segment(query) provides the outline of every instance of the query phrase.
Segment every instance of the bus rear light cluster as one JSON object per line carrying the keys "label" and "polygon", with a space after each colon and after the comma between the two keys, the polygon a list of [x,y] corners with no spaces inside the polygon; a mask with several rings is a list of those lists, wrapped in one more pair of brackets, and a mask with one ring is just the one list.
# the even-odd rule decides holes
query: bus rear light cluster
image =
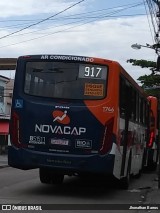
{"label": "bus rear light cluster", "polygon": [[11,117],[10,132],[11,138],[11,142],[15,147],[20,148],[22,147],[22,145],[20,141],[20,137],[19,126],[19,117],[17,113],[13,112],[12,113]]}
{"label": "bus rear light cluster", "polygon": [[153,130],[150,134],[149,143],[148,142],[148,147],[152,147],[153,145],[154,140],[155,140],[154,134]]}
{"label": "bus rear light cluster", "polygon": [[113,130],[114,118],[110,118],[112,119],[109,119],[105,125],[105,130],[103,139],[101,148],[100,149],[100,154],[103,154],[101,155],[105,154],[111,150],[113,141],[112,142]]}

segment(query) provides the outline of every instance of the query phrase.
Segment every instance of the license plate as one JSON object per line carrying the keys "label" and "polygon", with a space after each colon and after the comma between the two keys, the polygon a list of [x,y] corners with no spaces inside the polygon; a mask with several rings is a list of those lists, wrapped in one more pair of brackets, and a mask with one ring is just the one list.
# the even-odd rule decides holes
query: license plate
{"label": "license plate", "polygon": [[53,145],[57,145],[68,146],[69,144],[69,140],[61,139],[51,139],[50,144]]}

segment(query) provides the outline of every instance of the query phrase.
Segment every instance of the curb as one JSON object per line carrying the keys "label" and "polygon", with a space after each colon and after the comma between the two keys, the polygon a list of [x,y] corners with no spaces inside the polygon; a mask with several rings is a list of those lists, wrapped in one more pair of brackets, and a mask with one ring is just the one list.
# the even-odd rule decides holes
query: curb
{"label": "curb", "polygon": [[0,169],[3,168],[9,167],[9,165],[0,165]]}

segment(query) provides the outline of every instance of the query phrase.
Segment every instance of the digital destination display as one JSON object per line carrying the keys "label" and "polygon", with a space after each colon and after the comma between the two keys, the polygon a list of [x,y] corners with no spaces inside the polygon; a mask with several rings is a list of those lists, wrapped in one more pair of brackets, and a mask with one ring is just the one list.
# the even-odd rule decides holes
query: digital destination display
{"label": "digital destination display", "polygon": [[83,78],[98,79],[106,80],[107,74],[107,68],[108,67],[99,65],[85,64],[80,64],[79,67],[79,78]]}

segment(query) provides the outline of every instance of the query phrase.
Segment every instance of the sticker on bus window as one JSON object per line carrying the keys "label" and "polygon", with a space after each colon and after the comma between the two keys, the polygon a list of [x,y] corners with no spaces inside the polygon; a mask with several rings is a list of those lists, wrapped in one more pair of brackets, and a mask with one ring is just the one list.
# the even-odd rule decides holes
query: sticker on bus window
{"label": "sticker on bus window", "polygon": [[23,100],[21,99],[15,99],[15,108],[23,108]]}
{"label": "sticker on bus window", "polygon": [[103,93],[104,89],[104,85],[103,84],[99,84],[85,83],[85,88],[84,95],[91,96],[103,96],[104,94]]}

